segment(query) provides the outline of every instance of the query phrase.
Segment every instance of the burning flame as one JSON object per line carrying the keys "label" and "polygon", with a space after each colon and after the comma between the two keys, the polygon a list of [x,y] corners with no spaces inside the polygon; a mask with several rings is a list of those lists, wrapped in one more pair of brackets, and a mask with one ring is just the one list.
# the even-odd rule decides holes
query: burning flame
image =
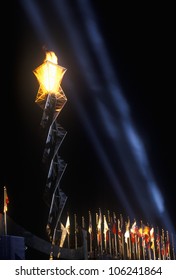
{"label": "burning flame", "polygon": [[60,85],[63,77],[66,71],[66,68],[62,67],[63,66],[58,65],[58,59],[55,53],[51,51],[48,51],[47,50],[45,59],[42,65],[41,65],[32,72],[36,75],[36,76],[40,85],[40,92],[42,92],[42,94],[55,93],[56,95],[59,91]]}
{"label": "burning flame", "polygon": [[55,53],[51,51],[47,51],[46,53],[46,57],[44,61],[45,63],[45,61],[49,61],[55,64],[58,64],[58,59]]}

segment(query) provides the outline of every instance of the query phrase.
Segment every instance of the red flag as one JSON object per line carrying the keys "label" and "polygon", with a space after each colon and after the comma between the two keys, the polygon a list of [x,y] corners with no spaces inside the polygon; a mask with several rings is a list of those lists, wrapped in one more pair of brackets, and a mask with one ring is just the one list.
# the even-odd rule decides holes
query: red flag
{"label": "red flag", "polygon": [[112,232],[115,236],[117,233],[117,225],[114,221],[112,228]]}
{"label": "red flag", "polygon": [[4,185],[4,213],[7,212],[8,208],[8,206],[7,206],[9,203],[9,199],[7,193],[6,187]]}

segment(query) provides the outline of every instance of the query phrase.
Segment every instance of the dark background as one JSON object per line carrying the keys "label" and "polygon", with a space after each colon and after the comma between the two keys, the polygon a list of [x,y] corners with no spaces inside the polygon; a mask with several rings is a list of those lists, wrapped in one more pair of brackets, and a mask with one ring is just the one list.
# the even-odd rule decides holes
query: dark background
{"label": "dark background", "polygon": [[[130,113],[146,149],[151,168],[165,200],[165,206],[175,227],[175,201],[176,193],[175,158],[175,123],[176,119],[175,108],[175,80],[174,71],[175,67],[174,38],[174,10],[171,2],[155,4],[151,1],[142,4],[122,1],[117,3],[113,1],[90,1],[94,10],[98,24],[117,77],[130,108]],[[33,25],[29,19],[21,1],[14,1],[13,11],[10,26],[4,38],[4,43],[7,48],[2,51],[3,69],[3,81],[4,87],[1,94],[1,178],[0,176],[2,199],[3,195],[3,186],[6,185],[10,202],[8,208],[8,214],[18,223],[35,234],[45,237],[45,226],[48,213],[48,209],[43,201],[43,193],[45,185],[45,176],[41,162],[45,141],[42,136],[40,126],[42,111],[34,101],[38,90],[38,84],[32,71],[42,63],[45,57],[43,46],[48,47],[49,43],[44,40],[38,35],[37,26]],[[91,121],[96,123],[99,136],[102,140],[107,154],[114,154],[104,134],[103,128],[98,130],[98,120],[96,116],[96,106],[94,99],[78,61],[67,32],[65,31],[64,24],[49,1],[30,1],[37,4],[56,47],[55,51],[59,56],[59,64],[68,69],[62,82],[62,87],[68,99],[58,118],[59,122],[65,129],[67,133],[60,149],[60,154],[67,164],[67,168],[62,179],[62,188],[68,196],[66,208],[71,214],[77,213],[79,221],[81,216],[86,215],[90,209],[94,212],[100,207],[104,210],[108,209],[122,213],[125,217],[129,215],[120,198],[116,196],[100,159],[92,142],[87,127],[77,110],[75,103],[79,102],[87,113]],[[74,20],[83,37],[88,50],[91,46],[84,32],[77,1],[66,1],[74,15]],[[111,157],[119,173],[126,195],[134,196],[125,180],[125,174],[122,168],[120,160]],[[104,83],[104,78],[97,63],[95,53],[90,49],[95,72],[99,75],[100,80]],[[145,219],[138,204],[133,203],[138,219]],[[70,84],[74,85],[74,91]]]}

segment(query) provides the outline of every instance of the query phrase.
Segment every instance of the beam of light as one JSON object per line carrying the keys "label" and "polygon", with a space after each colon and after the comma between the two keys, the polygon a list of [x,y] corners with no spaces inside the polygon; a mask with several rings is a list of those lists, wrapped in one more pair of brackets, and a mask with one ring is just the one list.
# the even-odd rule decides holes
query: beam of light
{"label": "beam of light", "polygon": [[33,27],[34,31],[35,32],[36,32],[37,37],[41,39],[42,45],[47,45],[48,49],[56,49],[56,46],[50,35],[50,33],[47,25],[46,22],[42,16],[42,14],[39,8],[36,4],[36,1],[30,0],[24,0],[26,1],[20,0],[20,2],[22,6],[25,11],[26,15],[28,16],[29,20]]}
{"label": "beam of light", "polygon": [[98,107],[98,110],[102,116],[103,113],[104,119],[105,121],[106,119],[106,123],[111,122],[111,125],[108,125],[107,132],[112,136],[110,140],[111,142],[111,147],[113,148],[114,154],[119,155],[121,160],[121,163],[125,171],[128,176],[128,180],[130,180],[130,186],[132,186],[134,195],[140,205],[141,211],[142,209],[146,216],[148,220],[151,215],[152,217],[152,212],[153,208],[150,207],[148,211],[146,213],[146,209],[148,209],[148,203],[151,203],[151,198],[148,194],[148,192],[146,188],[143,187],[147,185],[147,183],[148,183],[140,173],[140,171],[137,164],[136,164],[134,160],[134,156],[126,138],[125,139],[123,127],[120,125],[116,128],[117,124],[114,123],[111,114],[108,110],[105,105],[100,103]]}
{"label": "beam of light", "polygon": [[58,13],[59,17],[62,21],[64,24],[65,30],[69,37],[71,45],[76,56],[78,62],[82,71],[82,72],[89,84],[89,86],[94,92],[100,90],[98,79],[97,75],[95,71],[92,63],[86,46],[79,31],[79,26],[75,26],[75,21],[73,17],[72,10],[66,2],[67,1],[62,0],[58,2],[57,0],[52,0],[52,2]]}
{"label": "beam of light", "polygon": [[121,92],[121,88],[116,77],[112,68],[112,65],[108,57],[108,54],[104,45],[103,39],[99,31],[97,26],[95,17],[87,0],[84,1],[84,3],[80,0],[76,0],[79,4],[79,8],[81,9],[81,13],[83,20],[83,24],[85,25],[87,33],[93,49],[97,58],[97,63],[99,63],[102,70],[103,77],[107,83],[108,92],[107,90],[108,98],[111,96],[113,103],[117,110],[118,111],[120,111],[122,117],[126,118],[126,117],[129,113],[129,107],[126,101]]}
{"label": "beam of light", "polygon": [[[105,48],[104,47],[103,40],[97,28],[93,13],[91,11],[86,0],[82,6],[80,1],[78,1],[80,5],[78,6],[83,9],[81,9],[81,14],[83,15],[91,42],[97,57],[99,58],[98,62],[100,63],[103,74],[106,81],[108,90],[107,93],[110,94],[116,107],[116,110],[120,113],[121,119],[121,123],[115,123],[113,127],[112,122],[107,123],[107,117],[106,107],[100,101],[97,105],[99,112],[102,117],[103,123],[105,120],[107,124],[106,129],[110,135],[112,134],[116,136],[117,126],[120,131],[120,138],[114,138],[114,151],[116,150],[119,155],[120,155],[123,166],[128,176],[130,183],[133,188],[135,195],[144,212],[146,212],[147,207],[144,195],[144,188],[140,188],[139,179],[140,175],[138,175],[141,164],[141,159],[144,154],[144,150],[138,148],[142,145],[138,146],[139,142],[141,142],[134,129],[134,125],[132,125],[129,114],[129,107],[127,103],[122,95],[120,86],[115,76]],[[163,211],[163,204],[161,208],[161,201],[157,210]],[[129,129],[133,134],[133,138],[129,137]],[[151,216],[151,213],[147,212],[147,217]],[[144,179],[140,184],[146,184]],[[130,157],[130,161],[125,160]],[[131,153],[135,154],[132,158]]]}
{"label": "beam of light", "polygon": [[137,160],[139,169],[144,178],[147,178],[147,182],[149,186],[149,190],[148,188],[150,198],[153,198],[153,203],[157,206],[159,213],[163,213],[165,211],[164,200],[162,195],[156,183],[150,168],[145,149],[140,139],[131,127],[126,123],[125,124],[124,123],[125,129],[128,139],[131,139],[131,152],[132,150],[134,156]]}
{"label": "beam of light", "polygon": [[[91,58],[89,54],[88,55],[88,50],[81,39],[81,35],[78,28],[77,30],[72,19],[73,19],[72,10],[67,6],[65,1],[60,1],[58,5],[57,1],[53,0],[54,3],[60,18],[64,23],[67,32],[76,55],[79,63],[82,68],[88,82],[88,84],[92,92],[98,91],[101,92],[104,90],[98,77],[91,63]],[[83,122],[89,136],[91,135],[91,141],[92,141],[97,153],[98,153],[100,158],[104,157],[104,148],[100,149],[102,145],[100,142],[95,141],[95,136],[97,133],[95,128],[92,127],[94,126],[89,120],[89,124],[86,116],[86,112],[75,102],[75,106],[77,106],[78,113],[81,115],[81,119]],[[120,185],[116,174],[115,177],[112,173],[113,169],[110,160],[107,165],[107,160],[103,159],[102,163],[109,177],[116,192],[120,194],[123,205],[128,205],[126,209],[131,209],[129,212],[132,216],[133,214],[132,208],[129,206],[130,205],[125,196],[123,192],[123,187]],[[68,97],[73,99],[74,102],[73,96]],[[94,95],[94,100],[96,98]],[[92,133],[89,131],[92,130]],[[69,22],[68,20],[69,17]]]}
{"label": "beam of light", "polygon": [[[105,48],[103,40],[97,26],[95,18],[88,1],[85,0],[84,3],[78,0],[79,6],[89,39],[92,43],[92,47],[98,59],[97,60],[101,67],[104,78],[106,81],[108,90],[108,94],[111,93],[111,97],[115,102],[118,111],[121,115],[121,122],[122,130],[126,145],[133,155],[133,158],[131,158],[132,163],[135,164],[139,172],[139,176],[142,176],[144,183],[146,180],[145,192],[140,190],[140,184],[138,184],[137,177],[135,179],[129,165],[126,165],[126,162],[124,158],[124,154],[125,153],[121,154],[121,159],[129,177],[134,191],[138,198],[138,201],[143,209],[147,204],[142,196],[147,193],[149,198],[151,197],[150,201],[153,202],[153,211],[149,214],[159,215],[166,212],[163,201],[164,201],[163,197],[160,190],[156,183],[151,171],[144,147],[137,133],[130,117],[128,104],[125,99],[122,95],[121,89],[118,82],[113,70]],[[164,222],[173,229],[170,219]],[[118,152],[122,151],[121,147],[125,145],[121,143],[122,144],[117,146]],[[148,206],[145,212],[148,213]],[[103,111],[101,115],[103,116]]]}
{"label": "beam of light", "polygon": [[70,93],[69,99],[71,99],[75,106],[80,116],[93,143],[94,144],[95,152],[99,154],[99,157],[110,181],[117,195],[117,197],[120,197],[122,203],[125,208],[129,214],[130,219],[134,219],[135,215],[135,213],[130,205],[129,201],[126,198],[126,196],[121,185],[116,172],[112,168],[110,160],[105,152],[104,148],[96,133],[95,129],[93,127],[89,117],[86,113],[79,101],[74,98],[74,92],[75,90],[73,85],[70,80],[69,82],[68,82],[71,89],[71,95]]}

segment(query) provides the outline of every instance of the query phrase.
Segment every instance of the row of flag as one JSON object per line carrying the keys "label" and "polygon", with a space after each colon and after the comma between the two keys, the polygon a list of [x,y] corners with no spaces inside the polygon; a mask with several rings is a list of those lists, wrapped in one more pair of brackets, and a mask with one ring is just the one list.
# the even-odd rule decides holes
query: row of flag
{"label": "row of flag", "polygon": [[[93,217],[91,211],[88,212],[87,224],[83,215],[81,219],[81,225],[78,224],[76,214],[74,214],[74,219],[72,225],[71,223],[69,213],[67,216],[65,225],[60,222],[60,235],[57,242],[59,248],[66,246],[69,248],[73,247],[74,242],[74,248],[77,249],[79,245],[79,240],[80,236],[78,233],[80,228],[87,231],[88,258],[100,258],[107,255],[111,258],[118,259],[160,259],[166,260],[175,259],[175,236],[164,229],[161,230],[157,227],[144,224],[141,220],[139,224],[135,219],[132,223],[129,218],[125,222],[121,213],[118,217],[114,211],[111,216],[109,209],[106,215],[102,213],[100,207],[98,211]],[[8,210],[9,199],[6,186],[4,186],[4,216]],[[65,245],[65,240],[67,240],[67,245]],[[71,229],[73,229],[73,234],[71,233]],[[72,244],[70,242],[72,236]],[[60,253],[58,255],[59,258]]]}
{"label": "row of flag", "polygon": [[[77,249],[78,245],[78,238],[80,238],[79,232],[79,228],[86,230],[87,234],[88,258],[93,259],[107,257],[107,256],[112,259],[137,259],[142,260],[146,259],[163,260],[168,260],[175,259],[175,248],[174,235],[163,229],[144,224],[141,220],[139,224],[135,219],[132,223],[129,218],[125,222],[122,215],[117,216],[114,212],[110,216],[110,211],[107,211],[107,215],[103,214],[100,209],[93,217],[90,210],[88,214],[87,225],[85,222],[85,218],[82,216],[81,226],[78,226],[76,213],[74,215],[73,224],[71,224],[69,215],[68,214],[65,226],[61,223],[60,232],[60,238],[57,243],[59,247],[64,247],[62,246],[70,247],[71,245],[70,239],[74,240],[74,248]],[[63,244],[67,238],[67,245]]]}

